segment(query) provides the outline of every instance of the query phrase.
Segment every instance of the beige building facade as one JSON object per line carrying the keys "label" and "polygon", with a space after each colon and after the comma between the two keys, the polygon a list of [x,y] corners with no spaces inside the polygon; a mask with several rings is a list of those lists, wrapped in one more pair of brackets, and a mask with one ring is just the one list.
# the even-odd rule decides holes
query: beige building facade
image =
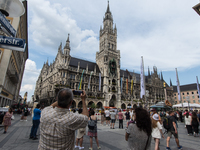
{"label": "beige building facade", "polygon": [[[26,40],[26,48],[24,52],[23,52],[0,48],[0,107],[1,107],[13,104],[18,102],[19,93],[23,76],[24,71],[25,63],[28,58],[28,38],[27,11],[27,1],[23,1],[23,4],[25,9],[25,13],[20,17],[10,18],[12,17],[7,17],[11,24],[16,30],[17,31],[16,38],[21,38]],[[7,34],[2,31],[0,31],[0,35],[8,36]]]}
{"label": "beige building facade", "polygon": [[189,103],[195,103],[200,104],[199,99],[199,94],[197,88],[197,84],[195,83],[193,84],[184,85],[180,86],[181,96],[182,101],[179,101],[177,89],[177,86],[173,86],[174,92],[173,92],[175,104],[179,104],[183,102],[183,103],[187,103],[189,99]]}
{"label": "beige building facade", "polygon": [[[103,20],[103,25],[100,29],[99,34],[99,49],[96,53],[96,62],[89,62],[89,61],[73,57],[70,54],[71,49],[70,44],[70,39],[69,34],[63,49],[62,42],[58,49],[57,55],[55,59],[52,63],[45,62],[43,66],[35,86],[34,97],[35,100],[44,105],[49,105],[55,101],[57,93],[60,89],[68,87],[69,88],[78,90],[79,88],[81,77],[82,79],[81,90],[85,90],[87,95],[87,104],[89,108],[93,103],[98,107],[107,106],[121,108],[126,108],[131,106],[134,104],[145,104],[146,102],[140,99],[140,74],[135,73],[120,69],[120,50],[117,49],[117,27],[113,23],[113,17],[108,4]],[[152,73],[148,68],[148,74],[149,75],[145,76],[147,101],[148,105],[154,104],[157,102],[165,100],[165,97],[163,85],[164,81],[162,73],[158,73],[156,68],[154,65]],[[173,88],[167,85],[168,100],[172,102],[173,98]],[[79,97],[75,96],[74,98],[73,107],[81,107],[82,103]]]}

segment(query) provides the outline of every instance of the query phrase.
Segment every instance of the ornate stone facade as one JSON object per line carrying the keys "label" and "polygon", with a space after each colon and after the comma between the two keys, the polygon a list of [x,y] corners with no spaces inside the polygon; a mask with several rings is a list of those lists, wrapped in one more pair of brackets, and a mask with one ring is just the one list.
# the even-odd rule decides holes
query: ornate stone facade
{"label": "ornate stone facade", "polygon": [[[116,24],[113,29],[113,17],[108,4],[107,10],[104,17],[103,22],[103,27],[104,28],[100,27],[99,39],[99,50],[96,54],[96,63],[91,62],[72,57],[71,58],[70,51],[70,45],[69,34],[65,45],[62,50],[62,42],[59,47],[57,55],[54,62],[49,65],[48,61],[44,64],[40,74],[36,83],[35,91],[34,95],[36,100],[47,105],[48,105],[55,101],[55,96],[59,90],[65,87],[78,90],[79,85],[82,73],[83,73],[82,84],[81,89],[85,90],[87,94],[87,103],[89,107],[93,102],[97,107],[108,106],[114,106],[118,108],[126,108],[132,104],[144,103],[144,101],[140,100],[140,75],[136,73],[132,72],[125,71],[120,69],[120,50],[117,50],[117,31]],[[149,69],[148,72],[148,76],[145,77],[147,94],[147,100],[150,105],[160,101],[164,100],[164,90],[163,85],[164,81],[162,75],[158,75],[156,66],[151,74]],[[79,97],[74,97],[73,107],[81,107],[82,103]],[[168,100],[172,100],[173,93],[173,89],[167,85]],[[101,73],[101,87],[99,90],[99,73]],[[89,81],[91,72],[93,72],[91,77],[91,81],[89,87],[88,86]],[[133,84],[132,91],[131,90],[131,80]],[[128,91],[126,88],[128,82]]]}

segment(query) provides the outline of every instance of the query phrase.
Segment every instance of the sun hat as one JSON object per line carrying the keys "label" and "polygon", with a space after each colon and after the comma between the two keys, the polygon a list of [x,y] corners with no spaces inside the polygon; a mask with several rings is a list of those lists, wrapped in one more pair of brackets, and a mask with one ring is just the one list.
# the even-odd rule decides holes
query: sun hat
{"label": "sun hat", "polygon": [[153,117],[154,120],[159,120],[159,118],[158,114],[154,114]]}

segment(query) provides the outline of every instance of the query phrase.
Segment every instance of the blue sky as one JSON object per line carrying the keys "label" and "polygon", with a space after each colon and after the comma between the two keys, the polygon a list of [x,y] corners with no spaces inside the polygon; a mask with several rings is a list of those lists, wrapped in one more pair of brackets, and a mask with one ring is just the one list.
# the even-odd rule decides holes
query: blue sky
{"label": "blue sky", "polygon": [[[165,1],[157,0],[128,0],[124,1],[120,0],[110,0],[110,9],[117,27],[118,37],[118,43],[117,48],[121,53],[121,69],[127,69],[139,73],[141,58],[143,55],[145,69],[146,73],[148,66],[153,72],[153,66],[157,66],[158,72],[162,71],[164,78],[169,85],[170,77],[174,86],[176,82],[175,68],[178,68],[179,80],[181,85],[185,84],[196,83],[196,78],[200,73],[200,41],[200,16],[191,8],[200,1],[176,0],[169,0]],[[34,92],[36,80],[45,61],[52,62],[55,58],[61,41],[64,47],[69,32],[70,34],[71,56],[89,60],[95,62],[96,53],[99,49],[99,30],[101,25],[103,25],[103,19],[107,6],[107,0],[33,0],[28,0],[29,49],[29,58],[26,63],[26,67],[20,93],[23,96],[26,91],[28,91],[28,101]]]}

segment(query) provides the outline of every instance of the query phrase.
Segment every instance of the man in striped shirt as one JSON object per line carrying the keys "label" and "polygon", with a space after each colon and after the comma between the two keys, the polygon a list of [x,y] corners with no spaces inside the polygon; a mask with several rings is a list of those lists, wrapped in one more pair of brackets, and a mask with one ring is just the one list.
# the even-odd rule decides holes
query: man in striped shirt
{"label": "man in striped shirt", "polygon": [[84,128],[87,126],[88,122],[88,113],[85,101],[86,97],[85,91],[82,92],[80,96],[82,101],[83,110],[82,114],[76,114],[72,112],[69,111],[69,107],[70,107],[73,101],[73,95],[72,90],[71,90],[67,88],[60,90],[57,96],[57,101],[50,106],[43,109],[42,114],[41,112],[40,127],[40,139],[38,149],[41,150],[53,149],[72,150],[74,149],[75,131],[76,130],[80,128]]}

